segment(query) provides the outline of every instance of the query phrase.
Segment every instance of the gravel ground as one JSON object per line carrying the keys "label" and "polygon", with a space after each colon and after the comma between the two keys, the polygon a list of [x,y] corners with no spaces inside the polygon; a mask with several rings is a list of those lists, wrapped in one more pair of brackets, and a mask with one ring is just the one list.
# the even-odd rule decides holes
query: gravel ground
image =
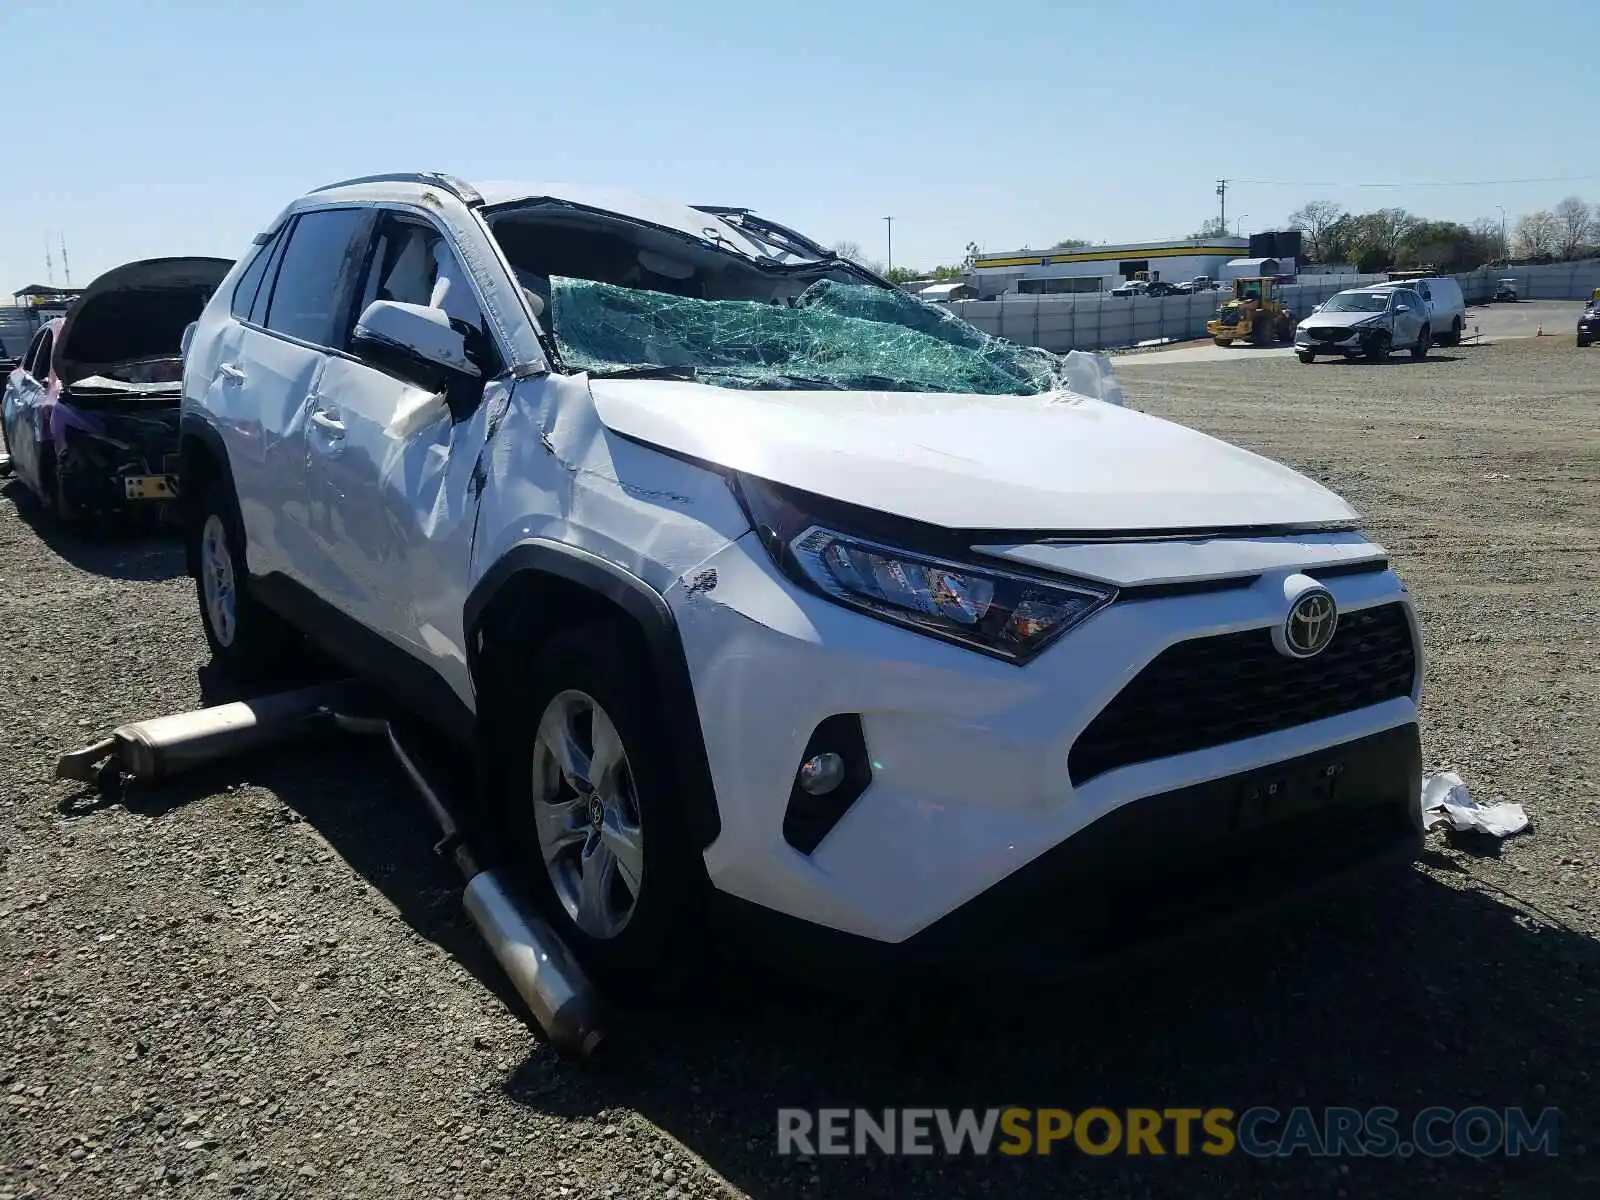
{"label": "gravel ground", "polygon": [[[611,1064],[586,1071],[557,1061],[528,1029],[458,911],[455,892],[402,780],[374,750],[328,749],[234,764],[213,778],[112,803],[50,779],[53,755],[117,723],[216,699],[178,548],[161,539],[79,542],[32,521],[12,485],[0,506],[0,1196],[454,1197],[996,1195],[1576,1196],[1600,1185],[1600,892],[1600,647],[1600,421],[1593,398],[1600,357],[1544,340],[1442,352],[1423,364],[1121,364],[1130,401],[1296,464],[1354,500],[1414,587],[1426,627],[1425,751],[1430,767],[1459,769],[1477,795],[1523,801],[1535,827],[1501,845],[1435,835],[1425,861],[1405,878],[1274,933],[1234,939],[1143,974],[1056,992],[1025,991],[968,1008],[936,996],[909,1008],[821,995],[756,972],[713,983],[702,1006],[635,1022]],[[1393,1105],[1407,1115],[1428,1104],[1561,1107],[1559,1158],[1247,1161],[1240,1158],[780,1159],[773,1152],[777,1106]]]}

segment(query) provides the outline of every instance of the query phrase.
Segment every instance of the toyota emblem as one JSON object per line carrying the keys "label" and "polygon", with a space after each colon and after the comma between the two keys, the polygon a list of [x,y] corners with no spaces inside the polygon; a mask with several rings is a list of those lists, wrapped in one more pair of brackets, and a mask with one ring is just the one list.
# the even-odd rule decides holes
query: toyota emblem
{"label": "toyota emblem", "polygon": [[1338,623],[1338,610],[1333,596],[1325,588],[1315,587],[1302,592],[1295,598],[1282,628],[1281,650],[1292,658],[1310,658],[1324,651],[1333,639]]}

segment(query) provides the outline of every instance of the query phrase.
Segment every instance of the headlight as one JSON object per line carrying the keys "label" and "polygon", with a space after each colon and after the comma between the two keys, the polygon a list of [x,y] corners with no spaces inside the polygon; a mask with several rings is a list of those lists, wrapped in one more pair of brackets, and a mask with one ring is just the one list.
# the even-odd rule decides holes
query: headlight
{"label": "headlight", "polygon": [[[777,567],[796,583],[830,600],[890,622],[1018,664],[1024,663],[1111,601],[1114,590],[1082,581],[1048,580],[954,559],[938,549],[911,549],[886,538],[876,529],[853,532],[865,525],[895,525],[902,536],[914,526],[884,516],[846,507],[747,476],[737,477],[738,490],[751,520]],[[929,530],[926,537],[937,540],[942,531]]]}

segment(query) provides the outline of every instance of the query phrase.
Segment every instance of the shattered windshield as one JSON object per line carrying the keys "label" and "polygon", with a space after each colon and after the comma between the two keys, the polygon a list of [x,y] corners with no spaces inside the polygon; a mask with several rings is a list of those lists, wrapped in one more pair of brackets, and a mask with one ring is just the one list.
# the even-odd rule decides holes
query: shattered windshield
{"label": "shattered windshield", "polygon": [[817,388],[1032,395],[1065,387],[1065,358],[988,335],[953,314],[898,291],[823,279],[806,288],[793,303],[702,299],[553,275],[550,280],[553,334],[566,366],[598,375],[660,375],[740,388]]}

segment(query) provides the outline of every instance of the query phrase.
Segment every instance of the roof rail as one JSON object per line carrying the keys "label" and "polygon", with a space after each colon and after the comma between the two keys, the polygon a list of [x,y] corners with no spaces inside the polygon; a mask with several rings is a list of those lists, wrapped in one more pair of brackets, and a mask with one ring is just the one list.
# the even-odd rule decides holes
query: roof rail
{"label": "roof rail", "polygon": [[372,183],[412,183],[438,187],[448,192],[469,206],[475,207],[484,203],[483,198],[472,186],[453,176],[440,172],[399,172],[376,174],[337,181],[312,189],[312,194],[337,188]]}

